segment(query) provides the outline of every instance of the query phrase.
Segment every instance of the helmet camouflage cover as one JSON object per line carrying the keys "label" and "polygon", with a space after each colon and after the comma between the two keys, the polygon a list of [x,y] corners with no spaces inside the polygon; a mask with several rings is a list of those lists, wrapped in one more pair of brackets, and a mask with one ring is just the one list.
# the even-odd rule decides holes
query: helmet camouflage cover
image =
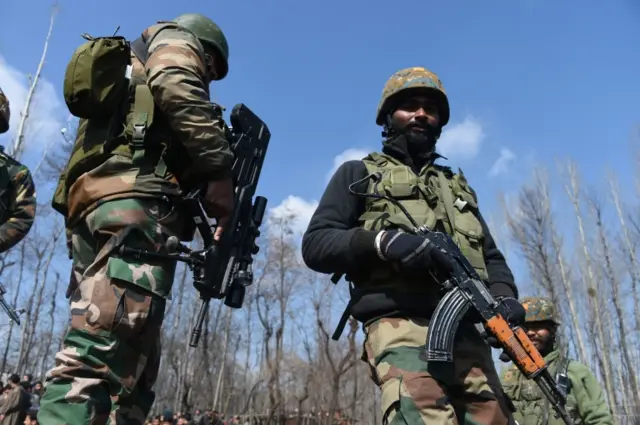
{"label": "helmet camouflage cover", "polygon": [[410,90],[421,91],[434,97],[439,106],[440,121],[440,125],[443,126],[447,124],[449,120],[450,112],[448,100],[445,90],[439,78],[436,74],[424,67],[410,67],[398,71],[390,77],[384,86],[381,99],[378,106],[376,121],[377,125],[384,125],[384,116],[393,110],[400,94]]}
{"label": "helmet camouflage cover", "polygon": [[526,311],[525,321],[528,322],[551,321],[557,325],[560,325],[556,307],[550,299],[541,297],[524,297],[521,302]]}

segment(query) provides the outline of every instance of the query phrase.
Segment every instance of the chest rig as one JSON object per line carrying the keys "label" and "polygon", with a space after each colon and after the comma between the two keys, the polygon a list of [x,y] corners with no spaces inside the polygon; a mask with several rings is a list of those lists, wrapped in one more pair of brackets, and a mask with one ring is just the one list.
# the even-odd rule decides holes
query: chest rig
{"label": "chest rig", "polygon": [[[484,257],[484,233],[478,216],[478,206],[475,193],[468,184],[461,170],[457,174],[452,172],[450,168],[434,164],[428,164],[417,174],[407,165],[388,155],[377,153],[370,153],[363,161],[369,173],[380,173],[381,177],[377,182],[370,181],[367,192],[374,194],[384,194],[398,201],[409,213],[419,225],[424,225],[430,229],[445,232],[451,236],[483,280],[488,279]],[[359,218],[359,223],[362,228],[373,231],[392,229],[400,229],[411,231],[412,225],[401,210],[391,202],[383,199],[366,198],[365,210]]]}
{"label": "chest rig", "polygon": [[[434,164],[425,165],[417,175],[411,168],[392,156],[375,152],[370,154],[362,160],[369,174],[378,173],[382,176],[374,182],[370,178],[366,193],[373,194],[386,195],[398,201],[420,226],[424,225],[431,230],[441,231],[450,235],[482,279],[486,281],[488,277],[484,256],[484,232],[478,216],[478,205],[475,193],[468,184],[461,170],[457,174],[452,172],[450,168]],[[400,229],[411,233],[413,226],[404,213],[395,205],[387,200],[366,197],[364,212],[358,218],[358,226],[370,231]],[[349,278],[352,297],[355,291],[365,291],[369,288],[379,291],[387,288],[396,290],[404,288],[410,292],[418,286],[424,286],[424,282],[402,277],[390,267],[372,265],[367,267],[366,277]],[[334,340],[338,339],[348,319],[351,306],[351,299],[333,335]],[[333,280],[336,284],[340,277],[334,276]]]}

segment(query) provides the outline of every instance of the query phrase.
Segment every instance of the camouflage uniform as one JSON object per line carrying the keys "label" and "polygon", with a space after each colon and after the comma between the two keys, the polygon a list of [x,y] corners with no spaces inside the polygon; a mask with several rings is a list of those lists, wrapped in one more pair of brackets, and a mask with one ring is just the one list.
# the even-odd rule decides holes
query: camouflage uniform
{"label": "camouflage uniform", "polygon": [[[36,208],[36,189],[31,175],[27,167],[7,155],[4,151],[4,147],[0,146],[0,224],[0,253],[5,252],[23,240],[31,229],[35,218]],[[9,131],[10,111],[10,102],[0,87],[0,134]]]}
{"label": "camouflage uniform", "polygon": [[[72,271],[67,295],[70,299],[71,323],[53,369],[48,372],[38,418],[42,425],[123,423],[143,424],[155,397],[152,388],[156,380],[160,361],[160,339],[166,299],[170,297],[176,264],[164,261],[144,261],[116,255],[119,245],[166,253],[165,242],[172,235],[186,241],[193,237],[193,229],[177,205],[190,177],[203,182],[229,176],[232,153],[211,107],[205,68],[205,48],[201,36],[190,30],[157,24],[145,30],[141,36],[148,45],[148,56],[144,64],[132,53],[133,79],[148,85],[155,104],[153,124],[147,129],[147,140],[165,144],[166,150],[145,149],[144,159],[136,159],[128,150],[131,132],[114,141],[122,146],[98,166],[71,179],[71,166],[62,174],[54,203],[65,218],[71,237]],[[86,142],[95,135],[91,120],[81,120],[76,143]],[[226,52],[217,56],[219,63],[218,80],[226,76]],[[130,110],[124,121],[130,123],[132,116]],[[160,174],[158,164],[165,165]]]}
{"label": "camouflage uniform", "polygon": [[0,134],[7,132],[9,128],[10,114],[10,108],[9,101],[4,93],[0,87]]}
{"label": "camouflage uniform", "polygon": [[[363,323],[365,338],[362,359],[368,363],[372,380],[381,389],[383,423],[391,425],[410,424],[508,424],[511,416],[493,363],[490,346],[470,323],[462,322],[455,345],[453,365],[429,364],[424,358],[430,314],[441,297],[440,286],[426,275],[410,276],[399,273],[374,257],[356,259],[353,266],[341,263],[339,257],[355,257],[354,251],[363,229],[374,235],[385,229],[402,228],[410,224],[398,207],[383,199],[368,199],[344,215],[344,221],[328,214],[333,210],[343,210],[349,199],[331,201],[331,192],[373,173],[379,173],[380,178],[367,184],[366,193],[382,192],[398,200],[421,226],[450,233],[461,249],[492,291],[501,285],[509,289],[500,295],[514,297],[513,277],[480,215],[476,196],[461,172],[457,173],[430,160],[422,167],[411,167],[400,156],[401,136],[390,136],[383,143],[384,153],[373,152],[361,161],[347,162],[337,171],[326,190],[303,238],[303,255],[308,266],[320,272],[345,273],[354,286],[349,308],[351,315]],[[389,123],[390,99],[397,99],[399,94],[426,93],[439,105],[440,124],[445,125],[449,119],[449,107],[446,95],[438,77],[427,69],[415,67],[402,70],[393,75],[385,86],[376,121],[380,126]],[[321,245],[320,232],[333,232],[327,239],[337,239],[337,225],[345,231],[349,250],[342,253],[340,244],[318,248],[328,260],[314,258],[313,245]],[[488,270],[488,262],[499,262],[505,271],[502,281]],[[494,256],[489,260],[485,244],[489,239]],[[352,181],[340,181],[342,174],[352,176]]]}
{"label": "camouflage uniform", "polygon": [[0,253],[7,251],[25,238],[34,223],[36,211],[36,189],[31,175],[28,168],[4,153],[4,149],[0,146],[0,224]]}
{"label": "camouflage uniform", "polygon": [[[613,425],[613,417],[605,399],[601,386],[587,366],[567,358],[562,353],[553,340],[553,348],[543,357],[553,377],[559,372],[566,373],[571,383],[568,393],[566,408],[575,425]],[[546,398],[533,380],[527,380],[515,366],[506,371],[502,378],[503,388],[513,402],[516,408],[515,418],[520,425],[564,425],[563,421],[556,417]],[[550,322],[552,327],[560,325],[555,307],[551,301],[545,298],[533,297],[526,297],[521,301],[527,310],[526,322]]]}

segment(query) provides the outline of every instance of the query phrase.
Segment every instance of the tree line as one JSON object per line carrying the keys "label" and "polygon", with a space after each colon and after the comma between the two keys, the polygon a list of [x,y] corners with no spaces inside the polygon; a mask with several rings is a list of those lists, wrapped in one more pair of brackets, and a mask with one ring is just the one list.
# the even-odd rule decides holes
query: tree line
{"label": "tree line", "polygon": [[[269,218],[259,242],[261,248],[254,265],[254,284],[248,289],[243,310],[231,310],[219,302],[212,303],[198,348],[187,345],[199,301],[188,268],[179,265],[163,328],[163,353],[154,408],[157,413],[167,409],[184,412],[210,408],[231,414],[248,414],[266,418],[266,423],[281,423],[283,417],[292,417],[302,424],[308,414],[322,412],[327,424],[337,413],[360,423],[379,423],[378,389],[370,382],[368,366],[360,360],[363,331],[352,318],[338,343],[330,338],[349,296],[345,284],[331,285],[329,277],[308,271],[300,257],[300,236],[293,232],[294,215]],[[638,372],[640,365],[640,323],[638,243],[640,239],[640,222],[638,218],[638,181],[619,183],[613,172],[601,179],[599,187],[585,184],[575,163],[568,161],[553,167],[538,167],[516,193],[500,196],[500,209],[493,214],[501,225],[491,227],[510,264],[518,264],[526,272],[517,281],[524,293],[550,296],[562,311],[561,344],[573,358],[589,366],[601,382],[614,414],[620,417],[640,415]],[[51,182],[56,179],[70,152],[71,143],[62,139],[48,142],[41,158],[32,169],[38,189],[38,219],[28,236],[16,248],[0,256],[0,279],[7,289],[10,303],[22,309],[20,328],[0,318],[0,373],[30,373],[42,379],[53,361],[69,322],[68,301],[64,298],[70,270],[62,218],[50,208]],[[30,108],[37,91],[57,10],[54,11],[41,58],[9,153],[20,159],[29,145]]]}

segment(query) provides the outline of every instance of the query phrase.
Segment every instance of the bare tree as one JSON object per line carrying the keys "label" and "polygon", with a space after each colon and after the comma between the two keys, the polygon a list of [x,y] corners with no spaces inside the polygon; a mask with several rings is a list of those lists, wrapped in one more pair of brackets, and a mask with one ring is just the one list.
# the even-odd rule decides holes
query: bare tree
{"label": "bare tree", "polygon": [[29,118],[31,106],[35,92],[36,92],[43,68],[46,61],[46,57],[48,50],[49,42],[51,37],[56,15],[58,11],[58,5],[54,3],[50,18],[50,23],[44,45],[40,61],[38,65],[36,73],[31,82],[24,107],[21,113],[21,117],[18,126],[14,142],[10,150],[10,155],[18,159],[20,158],[24,150],[25,134],[25,130],[28,118]]}
{"label": "bare tree", "polygon": [[[603,313],[600,299],[597,292],[595,274],[593,268],[593,261],[589,250],[590,242],[587,238],[584,227],[582,214],[580,204],[580,185],[575,164],[570,162],[567,167],[569,178],[569,183],[565,189],[570,199],[575,211],[575,215],[581,242],[586,271],[584,278],[584,282],[588,295],[590,305],[593,309],[593,318],[595,322],[595,326],[597,338],[597,344],[605,345],[606,343],[604,326],[602,318]],[[607,394],[610,402],[617,406],[617,397],[614,390],[613,379],[613,372],[607,355],[598,357]]]}
{"label": "bare tree", "polygon": [[510,208],[506,206],[506,201],[502,201],[504,213],[512,238],[527,262],[533,285],[549,296],[558,306],[564,305],[564,299],[569,310],[569,315],[572,325],[565,332],[568,339],[575,338],[577,344],[576,351],[581,361],[586,361],[586,346],[580,331],[580,320],[576,303],[580,297],[573,286],[563,252],[562,243],[554,222],[551,209],[551,202],[547,176],[544,170],[539,169],[534,172],[532,184],[523,186],[519,193],[516,206]]}

